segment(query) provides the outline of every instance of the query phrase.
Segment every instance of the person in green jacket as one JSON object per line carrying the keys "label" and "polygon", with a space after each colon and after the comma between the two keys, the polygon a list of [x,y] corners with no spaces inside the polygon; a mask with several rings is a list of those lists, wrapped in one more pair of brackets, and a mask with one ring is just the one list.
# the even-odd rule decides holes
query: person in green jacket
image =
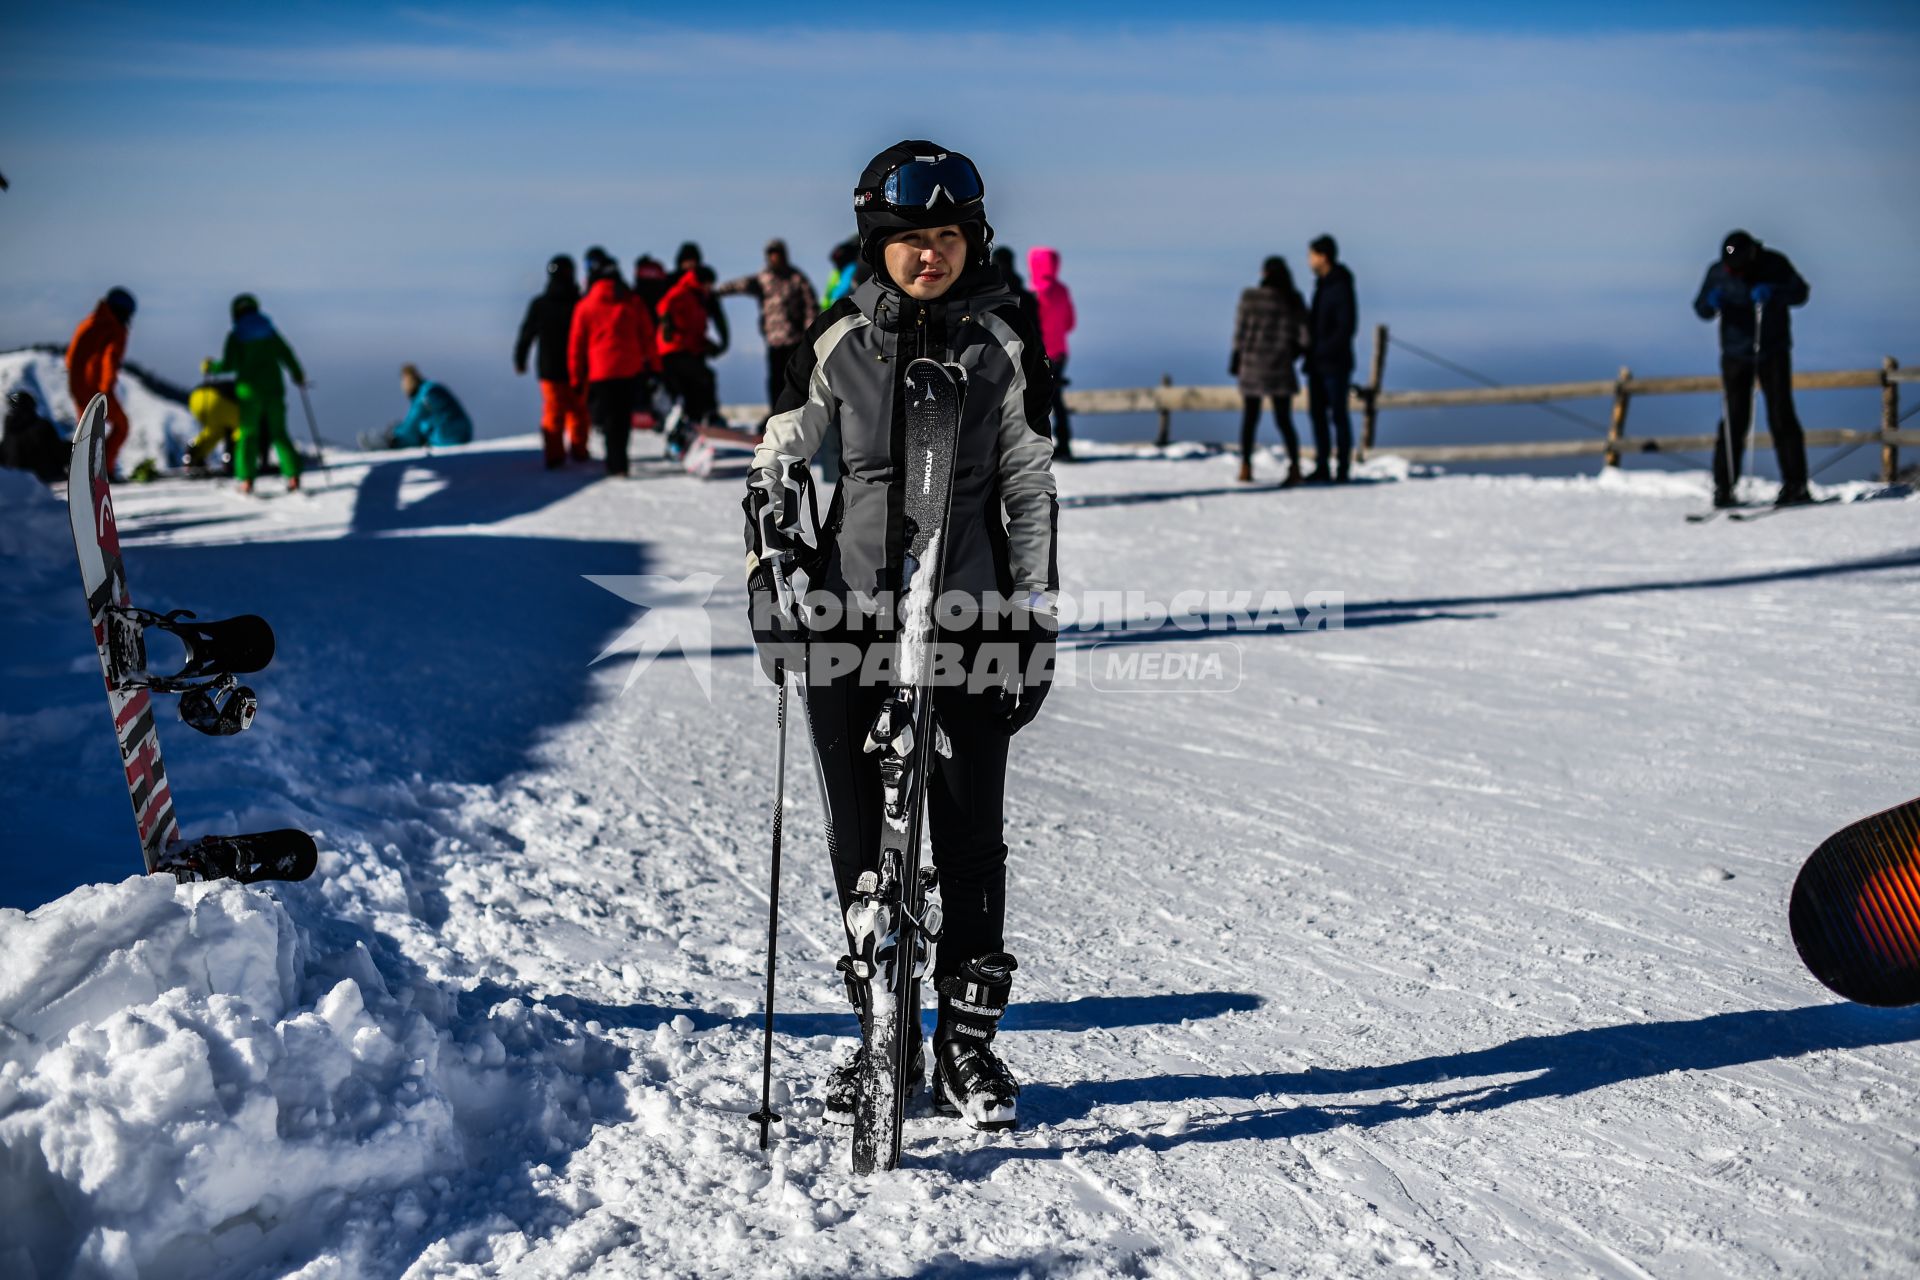
{"label": "person in green jacket", "polygon": [[232,328],[227,338],[221,364],[234,374],[241,423],[235,433],[234,472],[243,493],[254,492],[254,480],[269,445],[274,449],[289,492],[297,490],[302,461],[288,434],[283,367],[300,387],[306,384],[303,369],[288,344],[260,309],[258,300],[251,294],[240,294],[231,303]]}

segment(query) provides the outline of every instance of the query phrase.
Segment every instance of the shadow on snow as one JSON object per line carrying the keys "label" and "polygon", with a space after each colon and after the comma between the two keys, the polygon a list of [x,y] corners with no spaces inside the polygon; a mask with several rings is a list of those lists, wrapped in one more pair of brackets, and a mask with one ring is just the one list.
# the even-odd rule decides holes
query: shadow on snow
{"label": "shadow on snow", "polygon": [[[1438,620],[1481,620],[1499,616],[1493,607],[1594,599],[1626,595],[1720,589],[1798,582],[1841,576],[1920,568],[1920,547],[1887,555],[1815,565],[1691,579],[1663,579],[1514,593],[1347,602],[1343,608],[1343,630]],[[1307,635],[1290,612],[1268,619],[1251,612],[1240,616],[1193,613],[1147,626],[1130,626],[1124,622],[1080,624],[1062,629],[1061,636],[1079,646],[1153,643],[1299,631]]]}
{"label": "shadow on snow", "polygon": [[[1366,1128],[1437,1113],[1482,1112],[1522,1102],[1569,1097],[1609,1086],[1685,1071],[1708,1071],[1823,1052],[1920,1041],[1920,1009],[1882,1010],[1841,1003],[1786,1010],[1745,1010],[1689,1020],[1623,1024],[1518,1038],[1490,1048],[1436,1055],[1380,1066],[1217,1075],[1181,1074],[1063,1084],[1036,1082],[1022,1087],[1022,1117],[1053,1126],[1087,1117],[1096,1107],[1225,1099],[1259,1104],[1237,1112],[1198,1116],[1180,1133],[1129,1132],[1081,1145],[1067,1141],[1055,1147],[994,1149],[968,1154],[958,1163],[969,1173],[983,1172],[1005,1161],[1141,1147],[1158,1152],[1192,1142],[1287,1139],[1348,1127]],[[1301,1098],[1426,1088],[1448,1085],[1441,1093],[1408,1099],[1302,1102]],[[1524,1079],[1501,1082],[1491,1077],[1526,1075]]]}

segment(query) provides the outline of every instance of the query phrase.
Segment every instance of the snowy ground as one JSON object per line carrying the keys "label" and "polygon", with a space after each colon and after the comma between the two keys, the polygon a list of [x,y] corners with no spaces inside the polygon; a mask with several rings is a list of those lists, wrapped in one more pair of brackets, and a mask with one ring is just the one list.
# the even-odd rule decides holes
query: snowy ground
{"label": "snowy ground", "polygon": [[[253,732],[224,742],[161,727],[187,832],[305,824],[324,849],[315,881],[269,891],[120,879],[138,858],[57,505],[7,487],[0,760],[9,901],[0,930],[0,1273],[49,1276],[1358,1275],[1399,1268],[1465,1275],[1840,1276],[1920,1268],[1920,1014],[1838,1005],[1799,967],[1785,932],[1785,893],[1800,859],[1833,828],[1916,793],[1911,641],[1920,612],[1920,502],[1898,495],[1739,524],[1685,525],[1705,479],[1649,474],[1598,481],[1436,478],[1287,493],[1233,486],[1229,458],[1107,459],[1062,470],[1062,575],[1075,590],[1344,592],[1344,630],[1298,632],[1257,618],[1202,637],[1167,626],[1129,637],[1137,649],[1180,654],[1224,643],[1241,672],[1233,692],[1061,689],[1014,749],[1010,946],[1022,959],[1005,1055],[1027,1082],[1020,1132],[986,1139],[934,1118],[911,1119],[902,1171],[855,1179],[815,1092],[847,1023],[830,970],[836,935],[809,766],[793,762],[776,1078],[793,1093],[770,1157],[753,1145],[773,693],[753,675],[739,585],[737,485],[662,472],[623,484],[540,472],[526,440],[443,455],[343,459],[304,496],[247,502],[213,482],[123,486],[118,496],[133,592],[143,604],[269,615],[281,638]],[[710,703],[686,659],[592,661],[637,612],[583,575],[716,579]]]}

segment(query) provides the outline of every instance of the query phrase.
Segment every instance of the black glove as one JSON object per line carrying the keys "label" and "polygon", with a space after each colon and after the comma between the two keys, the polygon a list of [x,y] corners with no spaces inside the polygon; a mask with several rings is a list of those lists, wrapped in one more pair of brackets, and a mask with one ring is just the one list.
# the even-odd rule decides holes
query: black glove
{"label": "black glove", "polygon": [[1231,354],[1228,373],[1231,376],[1237,377],[1240,369],[1241,359],[1240,352],[1236,349]]}
{"label": "black glove", "polygon": [[803,459],[782,457],[779,470],[753,472],[743,504],[745,514],[750,623],[764,673],[778,682],[781,668],[792,671],[802,668],[807,632],[792,575],[798,570],[811,573],[814,567],[809,553],[818,549],[817,512],[813,511],[811,477]]}
{"label": "black glove", "polygon": [[1056,648],[1055,635],[1058,623],[1052,616],[1034,612],[1029,619],[1028,628],[1019,634],[1018,645],[1019,669],[997,693],[1003,731],[1011,737],[1036,717],[1053,683]]}
{"label": "black glove", "polygon": [[[798,672],[804,669],[808,633],[788,593],[783,593],[776,577],[776,558],[758,561],[749,571],[750,622],[761,668],[770,680],[779,683],[784,672]],[[783,594],[789,596],[783,604]]]}

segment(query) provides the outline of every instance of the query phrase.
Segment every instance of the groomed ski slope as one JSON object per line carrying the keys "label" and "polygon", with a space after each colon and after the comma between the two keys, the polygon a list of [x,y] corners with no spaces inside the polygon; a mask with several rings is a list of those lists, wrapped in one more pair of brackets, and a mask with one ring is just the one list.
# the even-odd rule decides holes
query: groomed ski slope
{"label": "groomed ski slope", "polygon": [[[1597,481],[1393,476],[1335,491],[1241,489],[1227,457],[1111,458],[1062,469],[1062,577],[1075,590],[1344,592],[1344,630],[1151,631],[1134,647],[1169,654],[1226,641],[1244,669],[1231,693],[1060,688],[1013,751],[1009,946],[1022,960],[1003,1050],[1025,1082],[1021,1131],[983,1139],[935,1118],[910,1119],[903,1170],[856,1180],[817,1089],[846,1029],[817,795],[804,752],[791,760],[777,1076],[787,1119],[769,1156],[754,1147],[774,698],[748,654],[736,484],[661,471],[623,484],[541,472],[526,439],[446,454],[337,458],[308,496],[247,501],[211,482],[124,486],[117,495],[136,602],[269,616],[281,639],[253,732],[219,742],[161,723],[185,832],[305,824],[324,850],[315,881],[268,891],[123,878],[138,859],[58,504],[9,484],[0,759],[11,901],[0,919],[0,1267],[6,1275],[404,1277],[967,1275],[1845,1276],[1920,1268],[1920,1013],[1840,1005],[1801,970],[1785,933],[1785,895],[1801,858],[1832,829],[1919,792],[1912,667],[1920,604],[1920,501],[1882,496],[1740,525],[1687,526],[1705,477],[1641,473]],[[685,658],[594,660],[639,610],[583,576],[659,575],[682,585],[652,626],[694,631],[711,585],[711,701]],[[650,599],[672,584],[611,584]]]}

